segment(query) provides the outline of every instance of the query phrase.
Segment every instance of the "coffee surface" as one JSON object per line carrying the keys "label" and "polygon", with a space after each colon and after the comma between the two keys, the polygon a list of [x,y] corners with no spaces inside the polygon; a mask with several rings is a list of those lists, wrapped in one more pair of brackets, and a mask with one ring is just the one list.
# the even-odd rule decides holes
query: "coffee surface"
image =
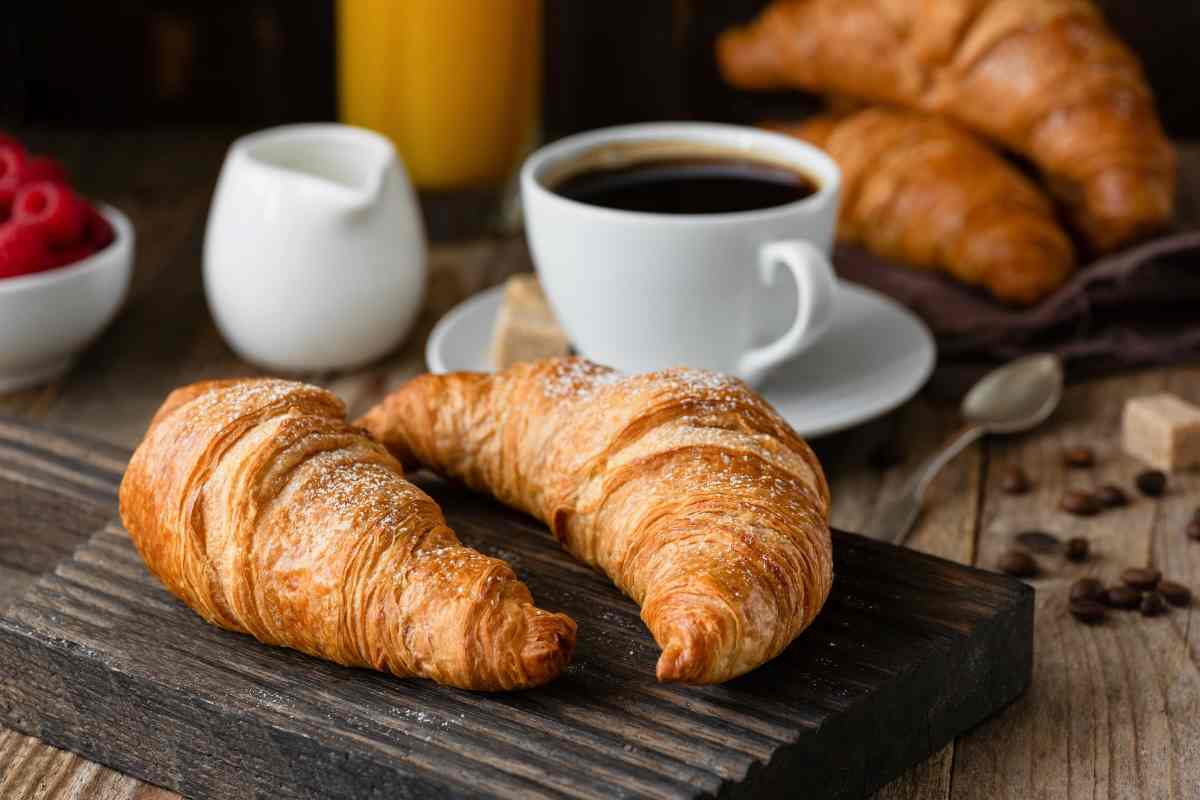
{"label": "coffee surface", "polygon": [[813,180],[803,173],[780,166],[747,160],[721,158],[693,159],[648,161],[614,168],[595,169],[570,176],[552,188],[558,194],[580,202],[612,209],[670,214],[706,214],[750,211],[779,206],[801,200],[815,193],[817,188]]}

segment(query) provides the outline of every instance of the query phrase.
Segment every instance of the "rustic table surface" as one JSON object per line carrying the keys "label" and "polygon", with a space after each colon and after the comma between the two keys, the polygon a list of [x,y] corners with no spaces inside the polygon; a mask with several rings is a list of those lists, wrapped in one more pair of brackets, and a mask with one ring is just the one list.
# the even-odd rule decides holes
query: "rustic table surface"
{"label": "rustic table surface", "polygon": [[[1060,413],[1034,434],[978,444],[954,462],[933,485],[930,506],[909,544],[916,548],[967,564],[992,568],[1018,531],[1036,528],[1089,539],[1095,556],[1078,566],[1055,556],[1039,556],[1034,684],[1022,700],[879,791],[878,798],[1178,798],[1200,798],[1200,643],[1190,643],[1191,609],[1151,619],[1124,613],[1095,628],[1077,624],[1066,614],[1068,584],[1081,575],[1095,575],[1112,582],[1126,566],[1154,564],[1170,577],[1200,590],[1200,544],[1184,537],[1184,527],[1200,503],[1200,474],[1174,476],[1167,496],[1156,502],[1139,497],[1128,507],[1083,520],[1057,510],[1063,490],[1114,482],[1129,486],[1141,465],[1120,453],[1116,434],[1124,398],[1167,390],[1200,403],[1200,366],[1182,366],[1128,374],[1069,387]],[[57,154],[68,164],[84,192],[123,208],[138,228],[137,268],[127,310],[68,376],[52,386],[0,397],[0,412],[59,425],[128,447],[136,445],[154,409],[171,388],[197,379],[256,374],[223,344],[206,309],[199,272],[203,224],[218,168],[232,131],[195,129],[153,133],[30,132],[33,149]],[[956,428],[955,406],[921,395],[885,419],[815,443],[834,487],[834,523],[845,530],[861,529],[899,489],[910,467]],[[390,388],[424,369],[422,344],[433,322],[460,299],[529,267],[524,245],[518,240],[494,239],[434,248],[428,301],[417,329],[400,351],[376,367],[354,374],[310,376],[341,395],[357,415]],[[0,728],[0,798],[168,798],[176,795]],[[37,578],[0,551],[0,608]],[[1011,464],[1021,464],[1035,481],[1033,492],[1016,498],[1000,492],[1000,473]],[[1077,442],[1092,445],[1098,456],[1094,469],[1064,469],[1061,451]],[[870,456],[890,441],[901,461],[889,466]]]}

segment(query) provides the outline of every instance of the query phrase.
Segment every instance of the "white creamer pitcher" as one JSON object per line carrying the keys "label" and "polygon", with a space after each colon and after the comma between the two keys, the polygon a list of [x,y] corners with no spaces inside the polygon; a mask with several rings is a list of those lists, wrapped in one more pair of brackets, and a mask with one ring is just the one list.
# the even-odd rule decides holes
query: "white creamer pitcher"
{"label": "white creamer pitcher", "polygon": [[415,195],[390,141],[368,130],[333,124],[304,124],[273,128],[242,137],[232,145],[221,172],[209,216],[204,247],[204,282],[208,302],[223,337],[240,356],[274,371],[301,372],[348,368],[376,360],[400,343],[409,330],[423,301],[427,274],[425,241]]}

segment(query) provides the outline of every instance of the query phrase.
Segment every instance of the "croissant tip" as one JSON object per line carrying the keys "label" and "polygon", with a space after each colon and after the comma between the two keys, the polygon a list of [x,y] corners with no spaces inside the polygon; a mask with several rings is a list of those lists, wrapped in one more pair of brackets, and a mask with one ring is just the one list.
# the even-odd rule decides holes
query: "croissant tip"
{"label": "croissant tip", "polygon": [[565,614],[545,612],[530,606],[530,631],[521,653],[522,666],[530,686],[543,684],[555,678],[566,668],[572,657],[576,640],[576,623]]}
{"label": "croissant tip", "polygon": [[664,648],[657,663],[656,672],[657,680],[662,683],[699,683],[705,668],[704,660],[699,655],[695,649],[677,641],[672,641]]}
{"label": "croissant tip", "polygon": [[739,89],[764,89],[773,87],[776,83],[777,61],[778,54],[775,47],[763,44],[753,22],[743,26],[733,27],[722,32],[715,43],[715,56],[720,73],[726,82]]}
{"label": "croissant tip", "polygon": [[656,677],[659,683],[679,682],[680,678],[680,669],[675,655],[664,651],[660,656],[656,668]]}

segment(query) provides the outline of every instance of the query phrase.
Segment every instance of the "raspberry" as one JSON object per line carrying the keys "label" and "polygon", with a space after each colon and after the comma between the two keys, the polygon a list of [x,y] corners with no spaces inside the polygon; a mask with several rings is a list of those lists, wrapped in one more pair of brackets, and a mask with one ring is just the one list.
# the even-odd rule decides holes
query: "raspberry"
{"label": "raspberry", "polygon": [[11,206],[17,190],[20,186],[27,159],[24,149],[18,144],[0,143],[0,218],[7,218],[11,211]]}
{"label": "raspberry", "polygon": [[115,238],[114,231],[106,219],[93,207],[84,203],[84,227],[82,235],[77,243],[64,247],[50,248],[48,252],[48,262],[50,268],[65,266],[86,258],[106,248]]}
{"label": "raspberry", "polygon": [[37,227],[42,230],[45,241],[52,247],[64,247],[79,242],[83,235],[86,221],[86,205],[68,186],[51,181],[37,181],[23,186],[18,190],[12,206],[12,220],[20,225]]}
{"label": "raspberry", "polygon": [[14,277],[39,272],[48,267],[49,263],[47,249],[44,241],[36,230],[10,222],[0,225],[0,278]]}
{"label": "raspberry", "polygon": [[68,177],[65,169],[57,160],[44,156],[35,156],[27,159],[23,170],[20,176],[21,184],[43,180],[64,183],[68,183]]}
{"label": "raspberry", "polygon": [[51,269],[66,266],[82,260],[94,254],[99,249],[91,242],[85,239],[64,248],[51,248],[46,251],[45,265],[47,269]]}
{"label": "raspberry", "polygon": [[31,182],[44,180],[63,183],[67,183],[67,173],[60,163],[51,158],[40,156],[31,157],[17,139],[0,133],[0,221],[7,219],[11,213],[11,207],[20,188]]}
{"label": "raspberry", "polygon": [[95,208],[85,203],[85,220],[84,241],[92,245],[95,250],[100,250],[108,246],[114,240],[115,235],[111,225]]}

